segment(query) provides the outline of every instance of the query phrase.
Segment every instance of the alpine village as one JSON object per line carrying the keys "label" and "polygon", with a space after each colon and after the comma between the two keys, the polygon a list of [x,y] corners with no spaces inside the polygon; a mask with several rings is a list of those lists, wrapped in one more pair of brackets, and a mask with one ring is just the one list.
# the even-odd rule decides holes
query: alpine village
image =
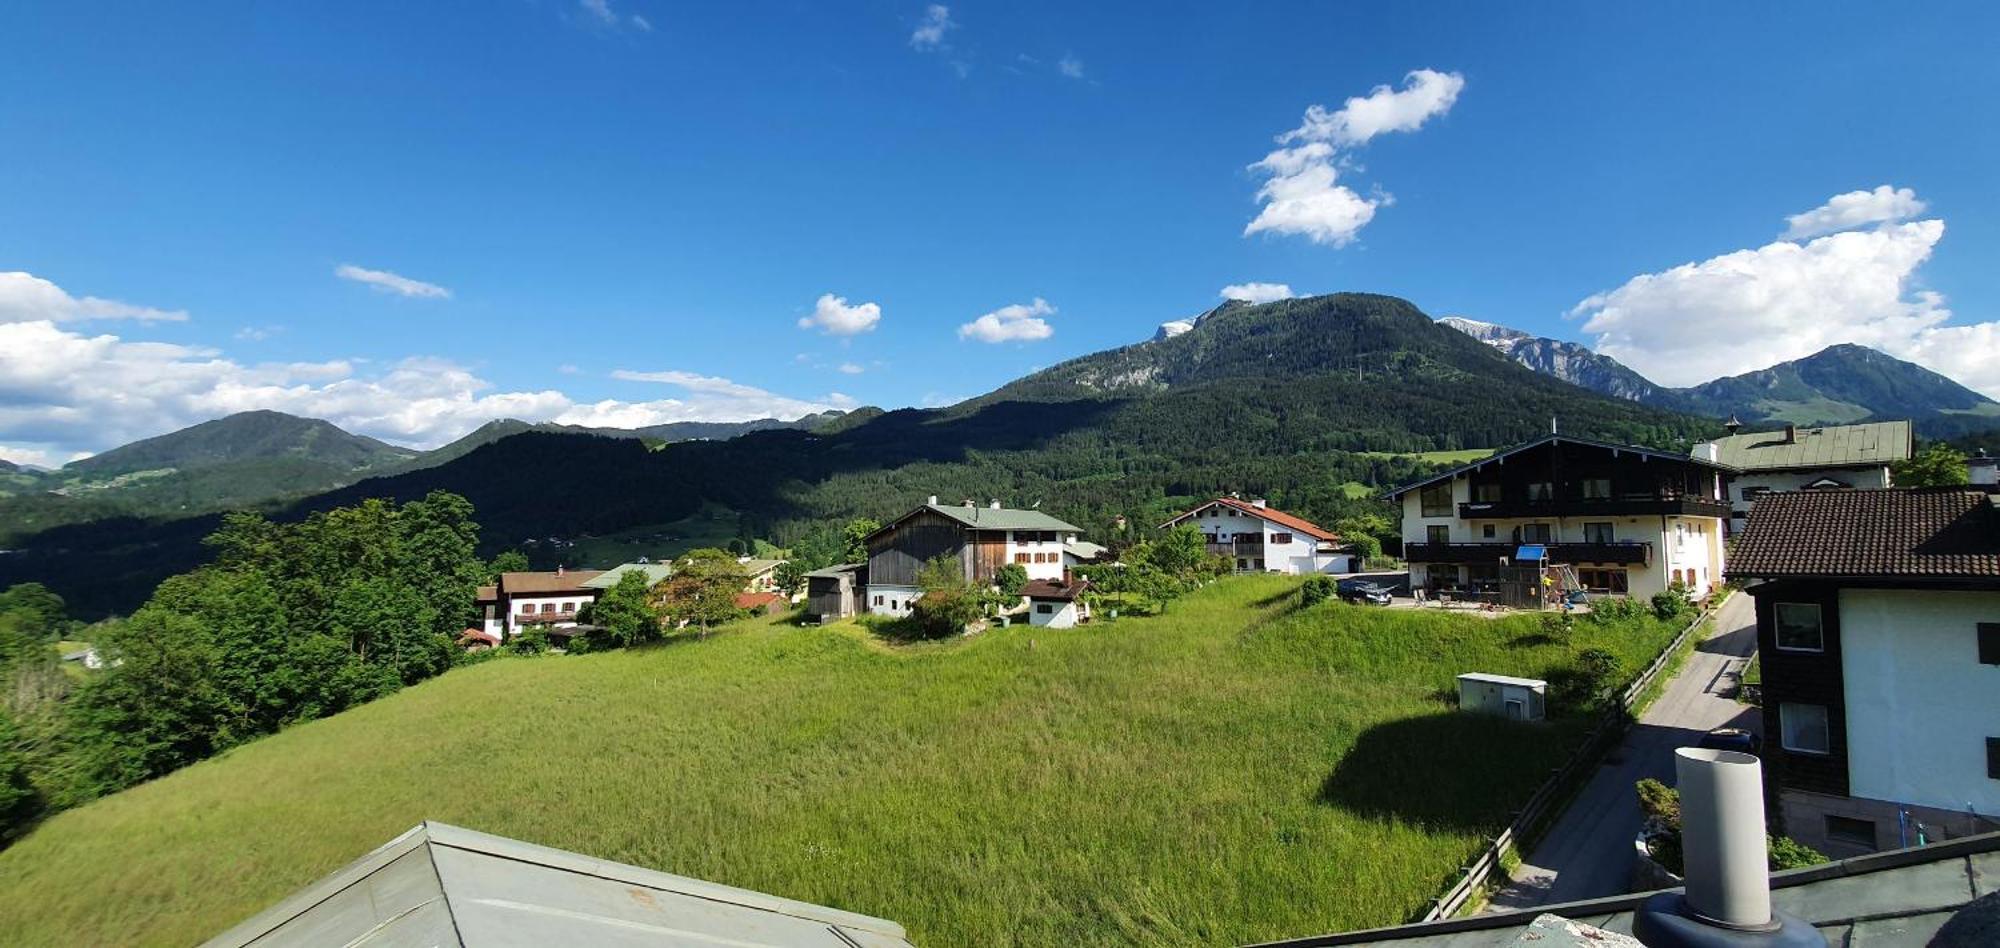
{"label": "alpine village", "polygon": [[[431,223],[357,224],[367,185],[332,167],[355,155],[335,134],[406,94],[410,141],[528,121],[483,99],[510,95],[552,127],[456,153],[383,151],[440,190],[392,199],[413,218],[482,201],[438,285],[344,262],[288,316],[211,338],[196,332],[230,293],[282,294],[295,242],[305,221],[239,219],[238,199],[285,218],[267,167],[247,159],[205,188],[237,227],[244,282],[166,309],[138,305],[160,281],[0,242],[24,267],[0,274],[0,891],[0,946],[1440,946],[2000,946],[2000,401],[2000,338],[1913,277],[1966,188],[1853,190],[1788,220],[1778,241],[1637,277],[1562,314],[1480,283],[1479,266],[1394,270],[1430,201],[1403,146],[1481,129],[1476,94],[1518,66],[1359,73],[1327,49],[1261,75],[1330,88],[1263,161],[1220,168],[1262,186],[1226,248],[1319,287],[1382,285],[1401,295],[1242,284],[1176,302],[1014,303],[892,351],[940,286],[993,281],[1041,182],[1134,239],[1178,234],[1064,165],[1115,161],[1092,122],[1112,123],[1132,151],[1180,149],[1120,117],[1045,119],[1094,144],[1061,156],[973,136],[1019,160],[933,208],[884,196],[929,180],[904,155],[970,133],[920,101],[1002,85],[1129,96],[1111,52],[1007,42],[984,8],[917,4],[888,12],[890,43],[821,76],[805,44],[743,88],[793,90],[752,110],[799,137],[761,178],[804,218],[788,220],[720,157],[743,146],[657,136],[597,74],[670,41],[693,136],[765,135],[712,111],[754,13],[670,11],[668,4],[585,0],[496,11],[578,51],[525,53],[526,29],[490,24],[491,56],[452,44],[418,79],[384,63],[444,11],[357,8],[376,28],[368,46],[308,7],[261,7],[225,50],[144,14],[180,62],[155,89],[30,14],[0,84],[156,129],[163,117],[105,105],[109,87],[254,149],[305,147],[296,186],[344,195],[312,209],[338,239],[415,250]],[[871,255],[966,272],[907,294],[826,295],[788,315],[710,302],[698,318],[663,302],[711,276],[654,259],[603,272],[610,296],[522,257],[544,224],[580,241],[575,259],[664,244],[684,212],[744,263],[711,274],[744,294]],[[1235,112],[1252,81],[1225,68],[1247,13],[1146,9],[1181,74],[1223,83],[1146,120]],[[765,226],[828,228],[812,204],[877,196],[914,235],[890,241],[864,217],[811,252],[745,250],[705,189],[667,178],[715,174]],[[1042,230],[1103,289],[1166,271]],[[1842,285],[1903,239],[1922,242],[1903,270],[1867,277],[1896,309],[1843,309]],[[1414,7],[1310,9],[1323,43],[1380,18],[1415,36]],[[1771,182],[1666,214],[1771,219]],[[895,59],[931,73],[900,107],[862,89]],[[15,179],[74,190],[67,163],[27,146]],[[1990,275],[1952,269],[1941,243],[1934,277],[1966,312]],[[816,128],[838,115],[883,135],[863,162]],[[259,133],[187,91],[226,76]],[[552,106],[499,59],[521,57],[578,97]],[[1624,66],[1595,62],[1591,82],[1658,69],[1653,39]],[[1553,29],[1553,10],[1485,8],[1467,15]],[[141,217],[164,178],[108,186]],[[1175,154],[1130,181],[1168,202]],[[1519,265],[1505,230],[1460,257]],[[201,135],[162,131],[161,150],[218,155]],[[800,395],[817,372],[866,397]],[[834,27],[759,27],[783,45]],[[625,164],[642,139],[659,152],[645,175]],[[984,214],[977,238],[935,218]],[[49,114],[36,135],[82,135]],[[615,315],[640,298],[650,329]],[[48,223],[51,248],[86,238]]]}

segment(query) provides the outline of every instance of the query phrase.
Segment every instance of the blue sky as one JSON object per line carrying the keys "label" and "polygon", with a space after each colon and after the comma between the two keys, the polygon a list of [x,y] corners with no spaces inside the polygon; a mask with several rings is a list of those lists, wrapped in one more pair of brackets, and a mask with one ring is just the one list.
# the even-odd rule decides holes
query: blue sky
{"label": "blue sky", "polygon": [[[670,3],[659,0],[501,0],[420,4],[9,4],[0,16],[0,456],[46,464],[246,407],[279,407],[408,444],[433,445],[500,415],[618,424],[955,401],[1062,359],[1148,338],[1159,324],[1212,307],[1225,285],[1279,283],[1300,294],[1350,290],[1400,294],[1434,315],[1459,314],[1592,343],[1670,385],[1743,371],[1849,340],[1879,346],[2000,397],[2000,190],[1997,186],[2000,7],[1949,3],[1915,11],[1856,5],[1142,4]],[[1284,178],[1300,200],[1251,233]],[[1251,167],[1276,151],[1309,148],[1288,167]]]}

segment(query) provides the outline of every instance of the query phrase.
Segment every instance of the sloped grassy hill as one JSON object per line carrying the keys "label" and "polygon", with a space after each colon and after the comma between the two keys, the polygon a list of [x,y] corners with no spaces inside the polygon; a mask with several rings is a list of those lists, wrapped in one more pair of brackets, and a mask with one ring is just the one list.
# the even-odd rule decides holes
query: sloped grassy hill
{"label": "sloped grassy hill", "polygon": [[1520,724],[1453,714],[1438,697],[1464,669],[1561,678],[1576,648],[1609,647],[1635,669],[1671,635],[1654,622],[1613,632],[1581,624],[1572,647],[1550,643],[1533,618],[1497,620],[1324,605],[1297,612],[1293,581],[1272,576],[1228,579],[1178,602],[1167,616],[1066,631],[1013,628],[954,643],[888,650],[851,625],[804,629],[763,622],[631,653],[501,660],[456,671],[365,707],[301,726],[53,819],[0,855],[0,931],[8,945],[185,944],[204,939],[426,818],[896,919],[923,945],[1094,945],[1235,943],[1400,921],[1426,902],[1561,757],[1582,723]]}

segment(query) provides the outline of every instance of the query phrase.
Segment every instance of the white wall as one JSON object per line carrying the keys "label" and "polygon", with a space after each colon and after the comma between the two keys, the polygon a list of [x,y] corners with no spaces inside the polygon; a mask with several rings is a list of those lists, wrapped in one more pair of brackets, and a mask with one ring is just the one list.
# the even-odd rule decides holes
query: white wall
{"label": "white wall", "polygon": [[[885,584],[870,584],[863,589],[865,594],[862,606],[862,611],[874,614],[900,617],[912,614],[910,604],[921,592],[920,587]],[[882,604],[877,606],[876,597],[882,597]]]}
{"label": "white wall", "polygon": [[1839,592],[1840,642],[1844,678],[1850,795],[1963,812],[1968,804],[1983,815],[2000,814],[2000,781],[1987,777],[1985,738],[2000,737],[2000,667],[1978,663],[1976,623],[2000,621],[2000,592],[1924,591],[1847,589]]}
{"label": "white wall", "polygon": [[[1030,626],[1035,626],[1055,628],[1069,628],[1078,625],[1079,612],[1076,601],[1031,600],[1028,613]],[[1053,607],[1053,611],[1048,613],[1040,611],[1045,607]]]}
{"label": "white wall", "polygon": [[[1030,579],[1042,579],[1059,580],[1063,575],[1065,546],[1063,539],[1075,535],[1059,531],[1052,533],[1053,540],[1023,542],[1018,538],[1043,532],[1039,531],[1009,531],[1005,550],[1005,562],[1016,563],[1020,554],[1028,554],[1029,562],[1020,564],[1025,568]],[[1045,562],[1035,563],[1035,554],[1040,554]]]}
{"label": "white wall", "polygon": [[596,599],[595,595],[579,594],[558,595],[525,595],[513,596],[505,600],[509,627],[517,630],[524,606],[530,606],[538,616],[544,604],[553,604],[553,612],[558,615],[563,614],[564,605],[569,604],[572,608],[569,614],[571,620],[557,625],[574,625],[575,614]]}

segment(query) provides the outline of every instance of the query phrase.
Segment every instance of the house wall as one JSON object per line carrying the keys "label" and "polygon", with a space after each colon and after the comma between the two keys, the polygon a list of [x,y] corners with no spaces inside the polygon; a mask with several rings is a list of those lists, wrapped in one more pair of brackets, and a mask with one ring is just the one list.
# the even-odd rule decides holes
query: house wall
{"label": "house wall", "polygon": [[838,577],[813,577],[808,579],[806,613],[822,622],[845,618],[854,614],[856,608],[855,597],[855,585],[851,577],[846,575]]}
{"label": "house wall", "polygon": [[874,614],[898,617],[911,615],[911,603],[921,592],[920,588],[912,584],[875,583],[871,581],[866,588],[867,600],[862,610]]}
{"label": "house wall", "polygon": [[[1069,628],[1077,625],[1079,614],[1076,601],[1044,600],[1030,600],[1028,615],[1030,625],[1035,626],[1055,628]],[[1051,611],[1044,612],[1045,607]]]}
{"label": "house wall", "polygon": [[[1763,756],[1767,786],[1837,796],[1848,796],[1848,741],[1842,661],[1844,632],[1836,588],[1822,584],[1790,581],[1765,583],[1752,587],[1758,626],[1758,649],[1763,678],[1761,711],[1766,739]],[[1773,615],[1776,602],[1817,604],[1821,610],[1823,649],[1818,652],[1778,649]],[[1781,706],[1787,702],[1827,707],[1828,753],[1822,754],[1789,751],[1782,747]]]}
{"label": "house wall", "polygon": [[967,576],[974,575],[967,558],[968,531],[955,521],[924,509],[908,517],[870,539],[868,567],[871,585],[898,586],[914,586],[919,572],[925,563],[939,555],[959,557]]}
{"label": "house wall", "polygon": [[[572,617],[597,598],[594,594],[569,593],[557,595],[533,595],[507,596],[504,602],[506,608],[507,622],[510,631],[517,631],[518,622],[522,617],[524,608],[530,608],[537,614],[542,613],[544,604],[553,605],[552,611],[558,614],[563,613],[565,604],[571,606],[570,613]],[[574,625],[572,621],[559,625]]]}
{"label": "house wall", "polygon": [[2000,781],[1987,775],[1986,739],[2000,736],[2000,666],[1978,662],[1977,624],[2000,621],[2000,592],[1844,589],[1839,592],[1849,791],[1852,796],[2000,815]]}
{"label": "house wall", "polygon": [[[1031,580],[1039,579],[1060,580],[1064,570],[1064,537],[1074,535],[1059,531],[1047,532],[1049,540],[1028,539],[1040,535],[1042,531],[1009,531],[1006,538],[1004,562],[1021,562]],[[993,574],[989,573],[975,578],[981,580],[989,580]],[[1022,556],[1027,556],[1027,562],[1019,561]],[[1034,562],[1039,557],[1043,562]]]}

